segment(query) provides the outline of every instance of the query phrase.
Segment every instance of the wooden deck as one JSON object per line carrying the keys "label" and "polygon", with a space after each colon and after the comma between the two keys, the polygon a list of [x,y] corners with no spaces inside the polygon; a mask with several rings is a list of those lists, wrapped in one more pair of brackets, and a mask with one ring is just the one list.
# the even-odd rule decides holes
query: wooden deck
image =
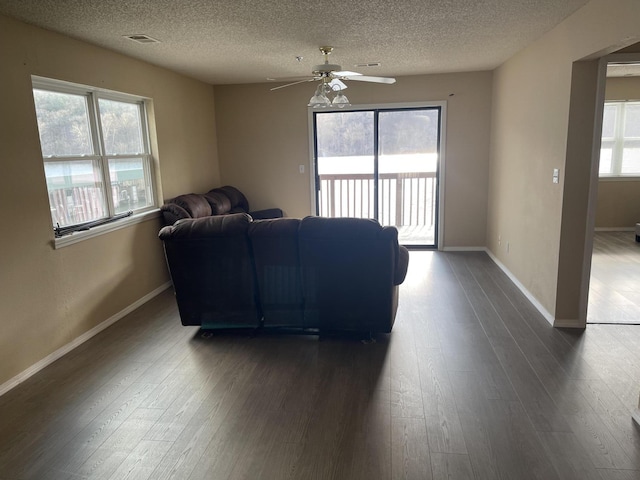
{"label": "wooden deck", "polygon": [[398,237],[400,245],[411,246],[435,246],[435,230],[434,226],[422,225],[416,226],[404,226],[396,227],[398,230]]}

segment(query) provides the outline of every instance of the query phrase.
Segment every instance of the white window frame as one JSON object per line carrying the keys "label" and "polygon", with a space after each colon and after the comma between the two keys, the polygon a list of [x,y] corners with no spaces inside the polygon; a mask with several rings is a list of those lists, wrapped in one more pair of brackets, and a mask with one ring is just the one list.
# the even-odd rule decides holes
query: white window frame
{"label": "white window frame", "polygon": [[600,180],[605,180],[612,181],[619,180],[623,181],[628,180],[636,180],[640,179],[640,172],[625,174],[622,173],[622,164],[625,144],[627,145],[631,142],[637,143],[640,147],[640,137],[631,137],[625,138],[624,134],[624,130],[626,115],[626,107],[629,105],[640,105],[640,101],[622,100],[606,101],[605,106],[616,105],[614,132],[613,137],[602,137],[601,142],[601,152],[604,146],[611,147],[611,167],[608,173],[599,173]]}
{"label": "white window frame", "polygon": [[[107,213],[106,220],[116,216],[115,209],[110,187],[111,179],[109,168],[109,160],[129,158],[139,158],[143,160],[144,176],[148,179],[151,201],[149,206],[135,209],[132,215],[81,231],[54,238],[54,247],[58,248],[113,231],[133,224],[159,217],[158,198],[159,183],[156,174],[156,164],[152,150],[149,131],[148,110],[148,105],[151,100],[147,98],[43,77],[32,76],[32,89],[42,90],[84,96],[87,101],[87,105],[89,125],[94,155],[61,155],[43,156],[43,163],[50,163],[76,161],[94,161],[99,164],[103,183],[102,194]],[[98,104],[100,99],[124,102],[138,105],[140,116],[142,134],[143,152],[138,152],[134,154],[107,154],[105,150]]]}

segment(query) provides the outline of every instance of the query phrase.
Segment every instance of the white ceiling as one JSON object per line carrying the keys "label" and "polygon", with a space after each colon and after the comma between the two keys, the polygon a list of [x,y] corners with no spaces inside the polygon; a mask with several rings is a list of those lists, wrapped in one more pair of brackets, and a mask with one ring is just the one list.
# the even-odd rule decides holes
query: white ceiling
{"label": "white ceiling", "polygon": [[[0,0],[0,13],[153,63],[214,84],[263,82],[267,77],[289,77],[309,74],[313,65],[321,63],[320,45],[336,46],[330,61],[367,75],[407,75],[493,69],[588,2],[588,0],[356,0],[188,0]],[[128,34],[146,34],[162,42],[153,44],[138,44],[122,36]],[[356,63],[381,62],[380,67],[354,67]]]}

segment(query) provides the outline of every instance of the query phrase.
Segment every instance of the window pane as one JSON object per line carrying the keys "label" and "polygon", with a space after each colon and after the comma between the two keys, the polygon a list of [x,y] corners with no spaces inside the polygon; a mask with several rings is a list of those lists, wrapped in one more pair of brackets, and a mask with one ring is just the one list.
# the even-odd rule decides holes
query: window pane
{"label": "window pane", "polygon": [[90,134],[87,106],[87,100],[85,96],[34,89],[34,98],[42,151],[43,156],[65,156],[90,155],[94,153]]}
{"label": "window pane", "polygon": [[434,244],[436,203],[436,176],[438,161],[439,121],[439,108],[430,109],[387,111],[380,112],[378,126],[379,150],[378,219],[382,225],[393,225],[399,227],[399,240],[404,244]]}
{"label": "window pane", "polygon": [[374,218],[374,129],[374,111],[364,111],[362,112],[329,112],[316,114],[317,168],[320,184],[318,195],[318,207],[320,216],[370,218]]}
{"label": "window pane", "polygon": [[602,135],[603,138],[613,138],[614,136],[617,111],[620,106],[619,104],[605,104],[603,116]]}
{"label": "window pane", "polygon": [[116,214],[147,207],[152,205],[152,198],[150,186],[150,179],[146,178],[145,171],[145,160],[141,158],[132,158],[128,159],[109,159],[109,167],[113,200]]}
{"label": "window pane", "polygon": [[45,172],[53,223],[62,226],[76,224],[99,219],[107,216],[102,191],[102,185],[100,179],[100,172],[97,162],[89,161],[71,161],[67,162],[45,162]]}
{"label": "window pane", "polygon": [[118,154],[132,154],[145,153],[142,138],[142,129],[140,117],[140,109],[138,104],[103,99],[99,99],[99,105],[105,151],[107,155]]}
{"label": "window pane", "polygon": [[610,146],[609,148],[603,147],[600,152],[599,171],[599,175],[606,175],[611,174],[612,162],[612,154],[613,150]]}
{"label": "window pane", "polygon": [[373,123],[373,111],[363,112],[334,112],[320,113],[316,115],[318,156],[327,158],[332,157],[373,156],[373,133],[371,127]]}
{"label": "window pane", "polygon": [[439,135],[439,109],[423,109],[412,111],[397,111],[379,112],[379,148],[380,152],[379,163],[379,173],[395,173],[436,172],[437,166],[437,151]]}
{"label": "window pane", "polygon": [[621,174],[629,175],[632,174],[640,174],[640,148],[633,148],[625,147],[623,153],[622,165],[621,170]]}
{"label": "window pane", "polygon": [[625,132],[624,134],[625,138],[634,137],[640,137],[640,104],[627,104],[625,111]]}
{"label": "window pane", "polygon": [[380,154],[385,155],[391,155],[425,153],[437,153],[439,118],[439,109],[432,109],[408,110],[381,112],[379,116],[379,136]]}

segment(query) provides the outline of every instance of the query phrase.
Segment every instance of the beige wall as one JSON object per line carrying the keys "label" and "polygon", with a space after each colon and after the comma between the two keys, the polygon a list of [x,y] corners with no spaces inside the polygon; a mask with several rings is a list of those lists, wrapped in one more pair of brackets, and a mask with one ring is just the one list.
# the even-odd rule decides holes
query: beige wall
{"label": "beige wall", "polygon": [[[314,90],[316,84],[302,84],[271,92],[272,83],[249,85],[216,86],[215,91],[221,176],[223,182],[237,186],[246,193],[253,207],[259,208],[279,206],[290,216],[300,217],[311,214],[311,199],[309,173],[310,158],[308,114],[306,105]],[[346,94],[354,105],[434,101],[447,101],[445,198],[444,205],[444,247],[485,246],[485,240],[490,116],[491,112],[491,71],[442,75],[399,77],[395,85],[382,85],[351,82]],[[299,174],[299,165],[306,165],[305,174]]]}
{"label": "beige wall", "polygon": [[[595,228],[629,228],[634,227],[635,223],[640,221],[640,181],[621,181],[603,179],[599,180]],[[615,77],[607,78],[605,98],[610,101],[619,100],[640,100],[640,77]]]}
{"label": "beige wall", "polygon": [[171,196],[188,191],[201,191],[219,183],[215,130],[213,87],[136,60],[0,16],[0,166],[0,201],[4,214],[4,230],[0,240],[0,293],[0,385],[125,308],[168,281],[161,245],[157,238],[159,220],[151,220],[57,250],[52,247],[53,235],[31,89],[32,74],[146,96],[153,99],[154,120],[152,127],[157,133],[156,151],[161,171],[163,196]]}
{"label": "beige wall", "polygon": [[[582,92],[587,110],[593,110],[594,69],[588,66],[584,70],[574,71],[573,63],[588,56],[595,58],[637,41],[640,34],[640,3],[633,0],[593,0],[544,36],[510,59],[494,72],[491,166],[489,189],[488,247],[495,255],[556,320],[556,324],[579,325],[582,312],[579,286],[583,272],[584,235],[580,234],[587,222],[587,207],[584,195],[588,188],[590,162],[578,157],[591,149],[593,125],[576,117],[581,108],[570,109],[570,99],[577,105],[579,99],[571,96],[572,88]],[[551,183],[553,168],[560,168],[560,184]],[[579,229],[567,228],[573,224],[583,225]],[[508,253],[505,247],[506,239],[511,245]],[[561,260],[561,251],[568,256]]]}
{"label": "beige wall", "polygon": [[598,183],[598,193],[596,215],[596,228],[607,229],[633,228],[637,222],[640,222],[640,181],[620,181],[601,179]]}

